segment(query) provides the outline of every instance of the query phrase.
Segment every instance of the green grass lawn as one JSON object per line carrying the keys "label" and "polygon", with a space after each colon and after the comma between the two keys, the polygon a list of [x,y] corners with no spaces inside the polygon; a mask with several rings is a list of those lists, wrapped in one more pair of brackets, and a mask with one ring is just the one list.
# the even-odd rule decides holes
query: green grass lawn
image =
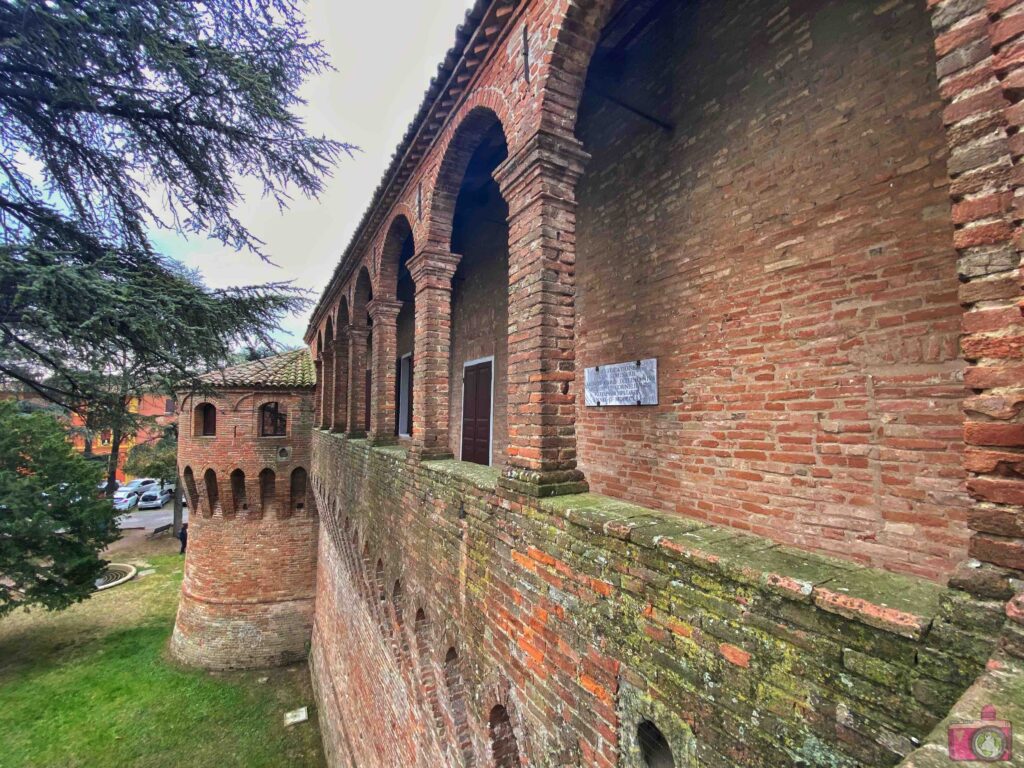
{"label": "green grass lawn", "polygon": [[[91,599],[62,613],[24,612],[0,620],[0,768],[101,768],[183,766],[194,768],[237,766],[323,766],[323,760],[307,670],[302,666],[272,671],[213,674],[179,667],[166,653],[181,581],[182,558],[176,555],[122,552],[109,556],[119,562],[145,562],[157,572],[96,595]],[[283,712],[304,705],[310,706],[311,721],[287,729],[282,724]]]}

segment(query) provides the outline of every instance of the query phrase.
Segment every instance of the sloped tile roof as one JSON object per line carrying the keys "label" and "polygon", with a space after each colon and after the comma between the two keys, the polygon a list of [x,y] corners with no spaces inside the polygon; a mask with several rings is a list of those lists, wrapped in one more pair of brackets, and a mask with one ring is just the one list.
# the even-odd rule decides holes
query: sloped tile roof
{"label": "sloped tile roof", "polygon": [[248,362],[206,374],[200,377],[203,382],[215,387],[230,387],[284,389],[311,388],[315,387],[316,379],[314,364],[308,349],[304,348],[260,360]]}

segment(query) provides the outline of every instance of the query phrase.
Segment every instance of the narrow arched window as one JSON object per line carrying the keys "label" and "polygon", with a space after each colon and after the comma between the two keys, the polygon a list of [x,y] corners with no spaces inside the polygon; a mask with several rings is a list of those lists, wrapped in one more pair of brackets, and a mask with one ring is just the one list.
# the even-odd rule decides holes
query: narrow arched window
{"label": "narrow arched window", "polygon": [[294,469],[291,475],[291,507],[296,510],[301,510],[305,508],[305,504],[307,489],[307,474],[305,468],[299,467]]}
{"label": "narrow arched window", "polygon": [[287,415],[280,407],[279,403],[275,401],[263,404],[260,408],[260,436],[285,436],[287,433]]}
{"label": "narrow arched window", "polygon": [[219,494],[218,483],[215,471],[211,468],[206,470],[204,474],[204,482],[210,513],[216,512],[219,502]]}
{"label": "narrow arched window", "polygon": [[275,502],[276,494],[276,476],[273,470],[269,468],[264,468],[259,475],[260,501],[263,515],[271,510]]}
{"label": "narrow arched window", "polygon": [[505,707],[499,704],[491,710],[489,718],[489,728],[492,757],[495,768],[519,768],[520,762],[517,744],[509,715]]}
{"label": "narrow arched window", "polygon": [[194,473],[190,466],[186,466],[183,472],[183,476],[185,484],[185,490],[189,507],[196,513],[199,511],[197,506],[198,502],[198,493]]}
{"label": "narrow arched window", "polygon": [[232,495],[232,506],[235,513],[242,511],[248,510],[248,505],[244,471],[240,469],[235,469],[230,476],[230,480]]}
{"label": "narrow arched window", "polygon": [[637,731],[637,739],[644,764],[647,768],[675,768],[675,763],[672,751],[665,737],[655,724],[645,720],[639,724]]}
{"label": "narrow arched window", "polygon": [[195,408],[194,415],[194,425],[193,434],[196,436],[208,437],[216,435],[217,421],[216,407],[209,403],[202,403]]}

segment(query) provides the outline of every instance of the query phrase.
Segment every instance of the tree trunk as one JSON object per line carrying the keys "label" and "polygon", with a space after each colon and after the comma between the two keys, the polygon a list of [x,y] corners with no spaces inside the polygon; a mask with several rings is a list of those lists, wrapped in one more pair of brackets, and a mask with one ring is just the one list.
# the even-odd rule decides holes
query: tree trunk
{"label": "tree trunk", "polygon": [[183,496],[183,491],[180,473],[177,476],[173,504],[173,528],[174,536],[177,537],[181,530],[183,514],[183,506],[182,502]]}
{"label": "tree trunk", "polygon": [[107,482],[106,493],[111,496],[116,490],[116,472],[117,472],[122,435],[121,428],[117,427],[112,430],[111,448],[108,461],[107,472]]}

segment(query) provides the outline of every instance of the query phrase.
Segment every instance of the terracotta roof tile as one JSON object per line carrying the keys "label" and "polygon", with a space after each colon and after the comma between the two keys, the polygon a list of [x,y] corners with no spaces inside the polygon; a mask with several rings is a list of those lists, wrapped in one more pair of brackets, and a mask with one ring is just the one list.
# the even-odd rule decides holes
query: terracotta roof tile
{"label": "terracotta roof tile", "polygon": [[200,377],[203,382],[215,387],[270,388],[275,389],[315,388],[316,380],[314,364],[308,349],[304,348],[260,360],[244,363],[217,371],[213,371]]}

